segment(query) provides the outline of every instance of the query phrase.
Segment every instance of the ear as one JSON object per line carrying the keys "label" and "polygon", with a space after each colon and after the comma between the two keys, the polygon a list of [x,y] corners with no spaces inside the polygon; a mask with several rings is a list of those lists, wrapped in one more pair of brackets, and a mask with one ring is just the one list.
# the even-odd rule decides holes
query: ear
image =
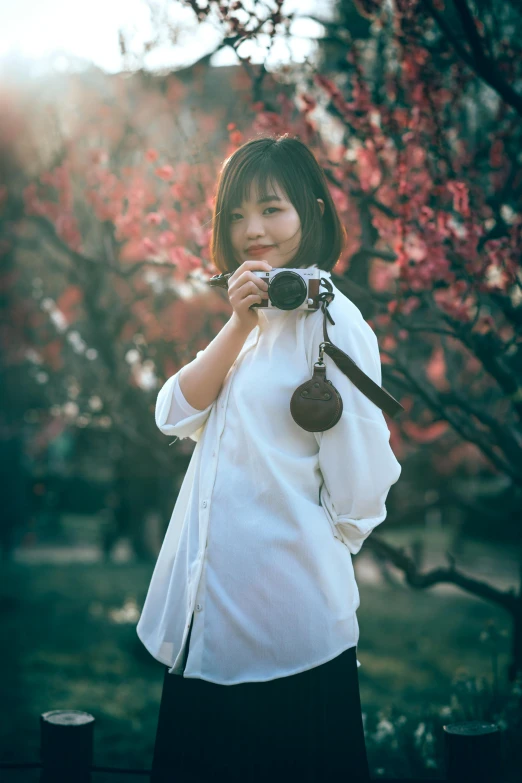
{"label": "ear", "polygon": [[321,217],[324,213],[324,202],[322,199],[318,198],[317,201],[319,204],[321,211]]}

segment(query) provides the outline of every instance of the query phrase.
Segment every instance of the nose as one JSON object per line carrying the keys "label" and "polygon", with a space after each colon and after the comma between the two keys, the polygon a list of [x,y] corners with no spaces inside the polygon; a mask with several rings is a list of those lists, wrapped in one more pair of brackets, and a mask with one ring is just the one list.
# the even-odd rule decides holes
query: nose
{"label": "nose", "polygon": [[247,219],[247,225],[246,234],[249,239],[255,239],[264,234],[263,222],[261,217],[258,215],[253,215]]}

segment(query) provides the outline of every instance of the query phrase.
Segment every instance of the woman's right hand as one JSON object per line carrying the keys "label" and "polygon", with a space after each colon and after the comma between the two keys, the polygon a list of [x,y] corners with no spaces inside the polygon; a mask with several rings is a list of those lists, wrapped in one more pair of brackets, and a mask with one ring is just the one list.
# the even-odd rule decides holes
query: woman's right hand
{"label": "woman's right hand", "polygon": [[254,271],[269,271],[273,268],[269,263],[263,260],[247,260],[237,268],[228,280],[228,291],[229,299],[233,309],[232,319],[243,329],[250,331],[258,324],[258,307],[250,309],[252,305],[260,302],[267,297],[268,284],[254,274]]}

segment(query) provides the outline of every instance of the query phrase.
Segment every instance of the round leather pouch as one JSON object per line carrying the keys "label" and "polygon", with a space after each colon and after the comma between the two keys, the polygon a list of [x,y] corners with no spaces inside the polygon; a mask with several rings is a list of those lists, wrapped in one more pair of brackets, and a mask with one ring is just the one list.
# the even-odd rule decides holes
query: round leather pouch
{"label": "round leather pouch", "polygon": [[342,398],[335,386],[326,378],[326,365],[315,363],[313,377],[295,390],[290,401],[290,411],[295,422],[303,429],[310,432],[324,431],[333,427],[340,419],[343,409]]}

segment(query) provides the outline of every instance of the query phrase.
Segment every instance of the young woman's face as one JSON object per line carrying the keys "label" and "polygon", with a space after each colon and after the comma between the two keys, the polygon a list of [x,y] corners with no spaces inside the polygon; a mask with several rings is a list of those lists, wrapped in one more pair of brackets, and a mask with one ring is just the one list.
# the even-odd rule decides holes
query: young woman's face
{"label": "young woman's face", "polygon": [[[268,192],[272,198],[262,203],[258,203],[259,194],[255,185],[251,188],[250,200],[231,207],[229,217],[230,237],[239,265],[247,260],[265,260],[275,268],[291,267],[291,260],[298,250],[301,239],[301,225],[299,216],[292,203],[288,199],[276,183]],[[248,248],[256,245],[263,246],[259,253]],[[324,203],[321,199],[317,199],[323,209]]]}

